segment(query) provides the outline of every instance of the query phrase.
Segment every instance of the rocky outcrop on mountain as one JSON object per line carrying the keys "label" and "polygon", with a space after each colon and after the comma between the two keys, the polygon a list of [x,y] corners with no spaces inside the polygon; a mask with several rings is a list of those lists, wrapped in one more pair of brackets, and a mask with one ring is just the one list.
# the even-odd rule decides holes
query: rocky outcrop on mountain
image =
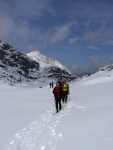
{"label": "rocky outcrop on mountain", "polygon": [[53,78],[55,81],[56,79],[59,80],[57,79],[61,80],[65,80],[70,81],[76,79],[77,77],[71,74],[66,71],[61,69],[62,68],[54,67],[51,67],[44,69],[45,75],[46,73],[48,78]]}
{"label": "rocky outcrop on mountain", "polygon": [[[0,79],[3,79],[4,81],[5,82],[12,83],[12,84],[17,82],[28,81],[30,80],[28,79],[37,79],[37,74],[39,70],[39,63],[31,59],[27,56],[17,51],[10,45],[1,41],[0,42]],[[35,72],[35,76],[34,74]]]}
{"label": "rocky outcrop on mountain", "polygon": [[113,64],[112,64],[110,65],[109,65],[103,68],[99,68],[98,72],[99,71],[109,71],[113,70]]}

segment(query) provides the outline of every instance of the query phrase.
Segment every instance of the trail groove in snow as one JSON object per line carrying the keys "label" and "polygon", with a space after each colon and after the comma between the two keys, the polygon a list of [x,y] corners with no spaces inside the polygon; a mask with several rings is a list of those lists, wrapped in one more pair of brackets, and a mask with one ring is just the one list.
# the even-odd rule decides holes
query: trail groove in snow
{"label": "trail groove in snow", "polygon": [[35,121],[31,123],[28,127],[24,129],[20,132],[15,134],[12,140],[9,144],[9,149],[7,150],[55,150],[57,145],[58,140],[61,139],[62,139],[62,133],[58,133],[57,134],[56,129],[60,122],[62,117],[63,117],[70,114],[71,109],[72,105],[72,101],[69,101],[66,105],[65,107],[63,104],[63,107],[61,111],[58,114],[54,115],[53,116],[52,111],[48,111],[44,114],[41,115],[41,119],[39,121]]}

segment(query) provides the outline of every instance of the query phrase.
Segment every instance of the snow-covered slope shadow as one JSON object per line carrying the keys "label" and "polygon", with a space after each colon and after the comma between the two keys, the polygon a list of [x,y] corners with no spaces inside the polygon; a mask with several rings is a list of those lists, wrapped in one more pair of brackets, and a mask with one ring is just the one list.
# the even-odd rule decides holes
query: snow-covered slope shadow
{"label": "snow-covered slope shadow", "polygon": [[57,145],[58,140],[62,139],[62,133],[58,133],[56,132],[56,128],[57,128],[62,118],[63,117],[70,114],[72,105],[72,101],[71,100],[65,105],[67,106],[63,106],[63,108],[60,112],[55,115],[52,114],[52,111],[48,111],[44,114],[41,115],[41,119],[39,121],[35,121],[31,123],[28,127],[24,129],[20,132],[15,134],[12,140],[9,145],[9,149],[7,150],[55,150]]}

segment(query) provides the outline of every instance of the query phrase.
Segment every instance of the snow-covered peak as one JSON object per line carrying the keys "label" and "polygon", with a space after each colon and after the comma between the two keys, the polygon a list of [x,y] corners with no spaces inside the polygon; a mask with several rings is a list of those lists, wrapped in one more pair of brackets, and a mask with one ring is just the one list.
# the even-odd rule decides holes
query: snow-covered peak
{"label": "snow-covered peak", "polygon": [[63,65],[59,62],[58,61],[51,58],[49,58],[45,56],[38,51],[34,51],[26,54],[28,57],[32,57],[31,58],[39,63],[41,68],[43,69],[44,68],[57,67],[61,69],[65,70],[70,73],[72,73],[68,70],[70,69],[68,69]]}

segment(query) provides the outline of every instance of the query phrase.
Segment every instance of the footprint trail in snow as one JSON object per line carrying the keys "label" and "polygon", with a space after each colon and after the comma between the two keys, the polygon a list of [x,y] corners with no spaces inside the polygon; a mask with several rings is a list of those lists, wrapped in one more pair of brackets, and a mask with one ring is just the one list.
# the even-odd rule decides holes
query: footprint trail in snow
{"label": "footprint trail in snow", "polygon": [[58,140],[61,139],[62,139],[62,133],[58,133],[57,134],[56,129],[60,122],[61,118],[65,116],[70,114],[71,109],[72,105],[72,101],[69,101],[66,105],[58,114],[54,115],[53,115],[51,111],[47,111],[46,113],[41,115],[41,119],[39,121],[35,121],[31,123],[28,127],[24,129],[20,132],[15,135],[14,136],[12,140],[9,144],[9,149],[7,150],[55,150],[57,145]]}

